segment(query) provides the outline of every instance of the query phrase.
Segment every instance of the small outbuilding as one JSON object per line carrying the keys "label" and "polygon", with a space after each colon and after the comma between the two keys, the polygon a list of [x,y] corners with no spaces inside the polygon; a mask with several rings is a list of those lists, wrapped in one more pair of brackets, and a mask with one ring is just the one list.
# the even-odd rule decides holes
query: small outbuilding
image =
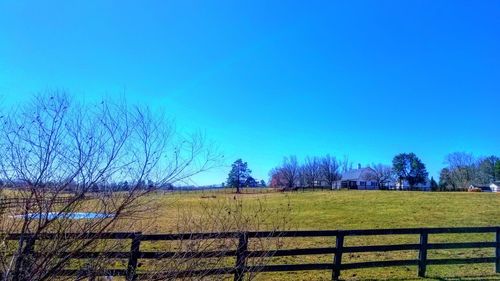
{"label": "small outbuilding", "polygon": [[489,186],[492,192],[500,192],[500,181],[496,181],[492,183]]}
{"label": "small outbuilding", "polygon": [[402,190],[410,190],[410,189],[422,191],[429,191],[431,190],[431,186],[430,179],[427,178],[424,183],[420,183],[415,185],[412,187],[410,185],[408,181],[406,180],[401,181],[401,182],[397,180],[392,184],[391,185],[391,189]]}
{"label": "small outbuilding", "polygon": [[492,190],[489,185],[483,185],[471,184],[468,189],[469,192],[492,192]]}
{"label": "small outbuilding", "polygon": [[483,192],[500,192],[500,181],[495,181],[488,185],[484,185],[472,184],[469,186],[468,191]]}

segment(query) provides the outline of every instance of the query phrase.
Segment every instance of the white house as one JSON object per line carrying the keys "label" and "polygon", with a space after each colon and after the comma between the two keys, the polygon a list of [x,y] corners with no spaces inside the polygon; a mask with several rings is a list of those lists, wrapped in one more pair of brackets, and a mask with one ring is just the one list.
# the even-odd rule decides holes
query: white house
{"label": "white house", "polygon": [[485,185],[471,184],[468,189],[469,192],[473,191],[488,192],[492,192],[492,190],[489,185]]}
{"label": "white house", "polygon": [[375,179],[375,171],[370,168],[359,168],[357,169],[352,169],[342,174],[341,180],[334,183],[332,189],[346,188],[351,189],[370,190],[379,189],[378,183]]}
{"label": "white house", "polygon": [[[402,184],[398,181],[396,180],[392,185],[391,183],[391,188],[395,189],[406,190],[410,189],[410,185],[407,180],[403,180],[402,183]],[[423,184],[420,183],[412,187],[417,190],[427,191],[431,190],[431,186],[429,178],[425,180],[427,181]]]}
{"label": "white house", "polygon": [[469,191],[475,191],[475,190],[483,192],[500,192],[500,181],[495,181],[488,185],[481,185],[473,184],[469,186]]}
{"label": "white house", "polygon": [[492,183],[489,186],[492,192],[500,192],[500,181],[496,181]]}

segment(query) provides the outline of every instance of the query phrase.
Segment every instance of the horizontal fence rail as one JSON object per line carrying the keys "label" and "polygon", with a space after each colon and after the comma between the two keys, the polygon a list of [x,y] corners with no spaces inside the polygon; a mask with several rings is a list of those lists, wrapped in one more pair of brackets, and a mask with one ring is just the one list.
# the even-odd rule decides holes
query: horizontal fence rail
{"label": "horizontal fence rail", "polygon": [[[128,260],[126,269],[112,269],[88,273],[83,269],[66,269],[56,272],[60,276],[85,276],[85,274],[96,276],[122,276],[130,281],[140,279],[149,273],[136,270],[140,259],[157,259],[194,258],[198,259],[220,257],[235,257],[234,267],[229,267],[204,270],[200,269],[182,270],[174,272],[155,272],[155,278],[181,278],[212,275],[234,275],[234,280],[239,281],[244,279],[245,274],[255,272],[276,272],[326,270],[331,271],[333,280],[339,280],[342,270],[346,270],[379,267],[406,266],[417,266],[417,275],[425,278],[427,265],[442,265],[484,263],[494,263],[496,273],[500,273],[500,226],[493,227],[422,228],[380,229],[352,230],[298,231],[270,232],[181,233],[177,234],[148,234],[123,232],[107,233],[70,233],[60,234],[46,233],[37,235],[36,240],[67,239],[99,239],[128,240],[130,244],[130,250],[125,252],[59,252],[57,257],[69,257],[73,259],[89,259],[100,258]],[[222,251],[191,251],[163,252],[141,251],[141,243],[151,241],[206,240],[209,239],[235,239],[237,246],[236,250]],[[249,250],[250,239],[263,238],[284,238],[329,237],[335,238],[335,243],[332,247],[299,249],[255,250]],[[380,235],[394,236],[401,235],[418,235],[420,243],[406,244],[377,245],[357,246],[344,246],[344,238],[356,236],[378,236]],[[332,263],[285,264],[249,266],[246,261],[254,257],[286,257],[315,255],[332,254]],[[393,251],[416,251],[416,259],[400,260],[369,261],[346,263],[342,260],[343,255],[349,253],[386,252]],[[495,249],[495,256],[489,257],[433,259],[426,258],[429,250],[454,249],[479,249],[488,248]],[[429,243],[429,236],[437,234],[473,234],[488,233],[495,235],[495,241],[448,243]],[[24,239],[30,235],[25,234],[6,234],[3,239],[10,240]],[[41,253],[32,252],[35,257]]]}
{"label": "horizontal fence rail", "polygon": [[21,198],[4,198],[0,199],[0,208],[15,208],[29,204],[33,205],[34,204],[67,204],[73,201],[87,199],[87,198],[64,197],[56,197],[56,198],[41,200],[43,201],[38,201],[33,199]]}
{"label": "horizontal fence rail", "polygon": [[[87,194],[84,196],[59,196],[50,198],[46,198],[39,200],[32,198],[18,197],[14,197],[0,198],[0,209],[5,208],[22,208],[26,205],[41,205],[52,204],[50,205],[59,204],[66,204],[85,201],[88,200],[97,200],[103,198],[99,196],[99,193],[95,193],[91,194]],[[128,196],[120,194],[116,194],[118,195],[114,195],[114,198],[125,198]]]}

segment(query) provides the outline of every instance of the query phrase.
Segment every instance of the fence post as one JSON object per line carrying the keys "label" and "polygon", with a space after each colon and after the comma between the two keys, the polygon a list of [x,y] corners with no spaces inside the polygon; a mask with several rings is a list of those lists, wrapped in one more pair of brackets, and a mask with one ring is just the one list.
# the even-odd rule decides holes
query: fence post
{"label": "fence post", "polygon": [[428,234],[427,229],[422,229],[420,235],[419,260],[418,258],[418,276],[421,277],[425,277],[426,273],[427,253],[428,238]]}
{"label": "fence post", "polygon": [[[19,242],[19,252],[15,260],[13,275],[13,280],[23,279],[24,278],[23,274],[26,266],[32,264],[34,257],[34,249],[36,241],[36,236],[32,234],[25,234],[21,236]],[[25,244],[24,248],[21,247]]]}
{"label": "fence post", "polygon": [[129,281],[135,281],[137,278],[136,270],[137,268],[138,260],[140,252],[140,246],[142,233],[134,233],[132,237],[132,240],[129,259],[126,274],[126,280]]}
{"label": "fence post", "polygon": [[243,281],[244,278],[246,262],[248,246],[248,233],[244,232],[239,234],[239,240],[238,247],[236,253],[236,261],[234,277],[234,281]]}
{"label": "fence post", "polygon": [[332,275],[332,280],[339,280],[341,271],[342,258],[344,241],[344,233],[339,232],[336,237],[336,246],[334,256],[334,265]]}
{"label": "fence post", "polygon": [[496,261],[495,265],[496,273],[500,273],[500,227],[497,227],[496,232]]}

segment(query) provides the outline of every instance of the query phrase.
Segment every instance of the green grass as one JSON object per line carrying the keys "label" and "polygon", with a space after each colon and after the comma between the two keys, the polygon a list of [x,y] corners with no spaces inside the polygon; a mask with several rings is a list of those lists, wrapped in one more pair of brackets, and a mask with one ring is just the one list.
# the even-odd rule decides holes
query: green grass
{"label": "green grass", "polygon": [[[226,192],[198,192],[177,194],[155,195],[157,206],[155,215],[148,219],[141,220],[134,230],[156,233],[176,232],[177,218],[180,213],[188,213],[201,218],[208,208],[216,208],[223,202],[239,198],[245,206],[244,212],[252,212],[264,204],[269,213],[258,230],[262,230],[273,221],[272,208],[282,209],[289,206],[290,229],[311,230],[393,228],[416,227],[495,226],[500,224],[500,194],[486,193],[442,193],[387,191],[328,191],[300,192],[289,193],[262,193],[237,195]],[[428,266],[428,280],[500,280],[500,275],[495,275],[493,264],[473,265]],[[377,269],[349,270],[342,272],[342,278],[349,280],[414,280],[416,275],[416,267],[393,267]],[[348,237],[345,242],[347,246],[356,245],[410,243],[418,243],[418,236],[402,236]],[[258,280],[330,280],[332,273],[325,271],[313,271],[278,274],[261,274]],[[415,251],[400,252],[350,254],[345,256],[344,262],[397,259],[413,259],[417,256]],[[429,258],[457,258],[494,256],[493,248],[483,250],[451,250],[429,251]],[[312,239],[283,239],[284,248],[328,247],[334,245],[334,238],[316,238]],[[438,242],[493,241],[493,235],[431,235],[430,242]],[[299,263],[332,262],[332,255],[275,258],[268,262],[277,263]]]}
{"label": "green grass", "polygon": [[[141,231],[145,233],[170,233],[177,232],[181,229],[190,229],[190,223],[199,224],[192,230],[199,231],[219,230],[222,225],[225,230],[239,230],[239,224],[251,230],[268,230],[286,214],[287,229],[296,230],[324,230],[423,227],[490,226],[500,226],[500,194],[488,193],[454,193],[386,191],[314,191],[282,193],[259,189],[244,191],[247,193],[236,195],[231,190],[200,192],[172,193],[159,193],[151,194],[141,200],[151,205],[153,210],[136,219],[124,222],[114,230],[119,231]],[[426,280],[500,280],[500,275],[494,275],[494,264],[472,264],[470,265],[428,266]],[[341,277],[346,280],[416,280],[416,266],[405,267],[375,268],[343,271]],[[345,246],[411,243],[418,243],[418,236],[413,235],[388,236],[346,237]],[[414,251],[399,251],[401,252],[345,254],[342,262],[374,261],[404,259],[415,259],[418,254]],[[265,273],[258,276],[257,280],[331,280],[331,271],[310,271],[309,272]],[[429,251],[429,258],[458,258],[495,256],[493,249],[447,250]],[[281,248],[331,247],[335,245],[335,238],[309,238],[281,239]],[[430,235],[430,242],[449,242],[494,241],[493,234],[469,234],[467,235]],[[324,263],[332,263],[333,255],[315,255],[317,256],[279,257],[266,261],[273,264]],[[142,251],[167,251],[169,246],[162,242],[144,242],[141,246]],[[156,261],[142,261],[145,270]],[[226,261],[227,266],[234,266],[234,258]],[[183,216],[193,220],[187,223],[180,220]],[[221,220],[214,224],[213,218]],[[231,223],[237,219],[241,224]],[[123,264],[113,264],[123,268]],[[130,247],[125,244],[124,251]],[[277,246],[270,241],[271,247]],[[238,210],[238,202],[242,204]]]}
{"label": "green grass", "polygon": [[203,207],[200,203],[217,205],[221,200],[239,198],[247,205],[257,204],[257,200],[269,206],[276,206],[280,204],[290,204],[291,211],[290,215],[295,228],[315,230],[338,229],[383,228],[426,227],[479,226],[500,225],[500,194],[489,193],[439,192],[368,191],[367,191],[317,191],[311,192],[277,193],[235,194],[223,192],[197,192],[176,194],[156,195],[158,207],[154,222],[155,226],[154,232],[170,232],[175,231],[174,222],[175,216],[179,211],[188,210],[193,212],[202,211]]}

